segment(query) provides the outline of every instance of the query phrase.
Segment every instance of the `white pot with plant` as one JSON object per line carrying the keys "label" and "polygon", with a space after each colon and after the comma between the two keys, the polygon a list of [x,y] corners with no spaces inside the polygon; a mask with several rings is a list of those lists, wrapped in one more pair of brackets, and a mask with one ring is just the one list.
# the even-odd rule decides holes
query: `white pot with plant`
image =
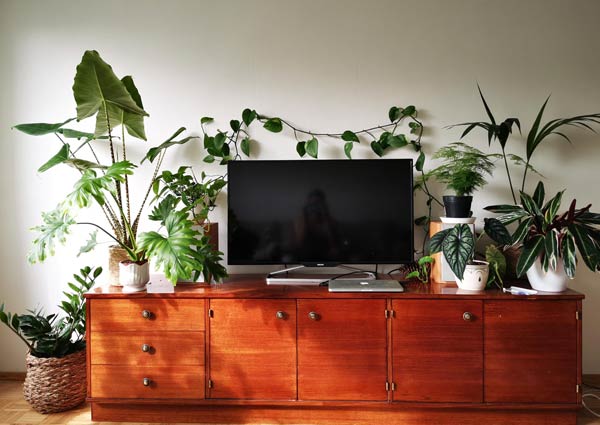
{"label": "white pot with plant", "polygon": [[[506,243],[507,235],[513,245],[522,245],[522,250],[517,265],[517,276],[520,277],[526,274],[532,287],[540,291],[549,292],[561,292],[567,289],[568,280],[574,278],[577,264],[577,251],[588,268],[595,272],[600,270],[600,214],[590,212],[591,204],[581,208],[577,208],[575,199],[571,202],[568,210],[558,214],[564,191],[559,192],[546,202],[544,183],[539,182],[532,196],[520,191],[521,205],[497,205],[486,207],[487,211],[502,214],[496,218],[486,220],[497,230],[487,233],[497,242]],[[511,236],[505,226],[518,220],[519,224]]]}
{"label": "white pot with plant", "polygon": [[[174,284],[180,279],[189,279],[195,270],[202,270],[202,263],[206,242],[199,233],[192,228],[194,222],[185,211],[179,211],[161,203],[154,208],[150,218],[159,223],[164,232],[152,232],[138,233],[138,227],[144,208],[162,164],[167,149],[199,138],[189,137],[175,140],[186,129],[182,127],[163,143],[150,149],[142,161],[155,162],[153,178],[139,189],[135,187],[133,174],[137,166],[128,160],[126,134],[137,139],[146,140],[144,118],[148,115],[143,108],[141,97],[131,77],[118,78],[110,65],[105,62],[96,51],[86,51],[77,67],[73,88],[73,93],[77,106],[77,117],[55,124],[37,123],[17,125],[13,127],[27,134],[37,136],[52,135],[60,139],[61,145],[59,152],[39,168],[40,173],[60,164],[70,166],[80,175],[73,189],[54,211],[42,214],[43,224],[34,228],[38,233],[29,256],[29,262],[41,262],[54,253],[56,242],[64,243],[72,224],[86,224],[96,228],[89,241],[80,251],[87,252],[96,246],[97,230],[108,237],[118,246],[123,248],[130,260],[136,262],[152,259],[158,267],[162,267],[167,278]],[[107,223],[79,222],[74,219],[78,210],[95,205],[105,217]],[[80,121],[95,116],[95,131],[91,133],[64,127],[74,120]],[[133,192],[143,199],[136,213],[133,209],[130,196]],[[95,150],[95,143],[100,143],[108,148],[108,159]],[[87,159],[83,159],[83,154],[89,151],[92,155]],[[120,125],[121,129],[117,137],[113,134]],[[114,276],[108,283],[117,284]]]}

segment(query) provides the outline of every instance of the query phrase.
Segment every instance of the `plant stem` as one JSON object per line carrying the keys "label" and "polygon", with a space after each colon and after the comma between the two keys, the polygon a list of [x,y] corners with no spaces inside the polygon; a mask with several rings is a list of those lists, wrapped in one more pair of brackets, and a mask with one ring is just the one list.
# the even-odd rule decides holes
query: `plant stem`
{"label": "plant stem", "polygon": [[521,191],[525,192],[525,186],[527,174],[529,167],[530,160],[528,157],[525,164],[525,168],[522,183],[521,187]]}
{"label": "plant stem", "polygon": [[516,196],[515,195],[513,186],[510,172],[504,147],[502,147],[502,154],[506,170],[509,183],[512,197],[515,205],[517,204]]}
{"label": "plant stem", "polygon": [[[128,182],[128,175],[125,175],[125,195],[126,199],[127,217],[127,223],[131,223],[130,199],[130,198]],[[123,160],[126,161],[127,159],[126,151],[125,136],[125,129],[123,124],[122,127],[122,146]]]}
{"label": "plant stem", "polygon": [[132,260],[137,261],[137,259],[136,255],[132,249],[128,247],[123,243],[116,238],[103,228],[100,226],[94,223],[90,222],[78,222],[75,224],[84,225],[90,225],[96,227],[112,239],[120,246],[127,251],[128,254]]}

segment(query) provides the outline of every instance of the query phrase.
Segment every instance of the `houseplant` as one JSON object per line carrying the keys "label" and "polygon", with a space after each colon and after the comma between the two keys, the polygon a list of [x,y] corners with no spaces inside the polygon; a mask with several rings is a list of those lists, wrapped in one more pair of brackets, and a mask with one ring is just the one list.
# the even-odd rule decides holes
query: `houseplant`
{"label": "houseplant", "polygon": [[87,394],[85,338],[86,324],[86,306],[83,294],[91,289],[102,272],[102,268],[83,267],[79,273],[73,275],[75,282],[67,284],[72,292],[64,292],[66,298],[59,306],[65,315],[60,317],[56,314],[46,314],[40,309],[21,315],[5,312],[4,304],[0,305],[0,320],[26,344],[29,350],[26,360],[27,372],[24,387],[24,397],[37,412],[44,413],[53,413],[70,409],[84,402]]}
{"label": "houseplant", "polygon": [[[95,129],[93,134],[65,127],[74,117],[57,124],[34,123],[18,125],[14,128],[31,135],[39,136],[53,134],[61,143],[60,151],[39,168],[40,173],[60,164],[71,166],[81,175],[72,192],[51,212],[42,214],[43,224],[34,228],[39,233],[29,257],[30,262],[44,261],[48,255],[53,255],[57,242],[64,242],[73,224],[86,224],[97,228],[123,250],[119,259],[108,262],[111,273],[110,283],[115,283],[119,280],[114,276],[120,260],[128,260],[147,268],[147,260],[152,258],[162,266],[167,278],[175,284],[179,278],[189,278],[194,270],[202,268],[197,251],[206,243],[194,229],[191,220],[172,211],[172,216],[166,215],[161,221],[167,233],[154,232],[138,234],[138,226],[154,180],[160,169],[167,149],[171,146],[188,142],[192,137],[175,140],[186,128],[180,128],[172,136],[159,146],[150,150],[156,160],[152,180],[136,192],[143,194],[141,204],[136,213],[132,208],[130,195],[134,190],[132,177],[137,165],[128,160],[126,134],[140,140],[145,140],[144,117],[148,115],[143,108],[141,97],[131,77],[118,78],[110,67],[96,51],[86,51],[77,69],[74,81],[73,92],[77,107],[77,122],[95,116]],[[78,209],[92,206],[98,207],[105,217],[107,225],[90,222],[77,222],[74,217]],[[98,143],[108,145],[109,159],[102,158],[96,147]],[[91,250],[96,244],[94,235],[84,250]],[[89,150],[90,156],[84,160],[82,154]],[[121,130],[119,135],[114,135],[119,125]]]}
{"label": "houseplant", "polygon": [[198,180],[191,167],[183,166],[174,173],[168,170],[163,171],[155,181],[153,186],[155,197],[153,202],[157,204],[155,211],[150,215],[151,219],[160,221],[163,211],[168,211],[176,209],[191,216],[195,226],[201,230],[201,243],[198,249],[203,269],[194,271],[193,280],[198,280],[201,271],[205,282],[219,281],[228,275],[226,270],[221,264],[223,254],[218,249],[218,224],[210,222],[209,214],[216,206],[217,198],[227,183],[225,176],[209,176],[202,172]]}
{"label": "houseplant", "polygon": [[460,218],[470,217],[471,211],[472,193],[486,184],[486,174],[490,175],[495,166],[493,160],[497,156],[493,154],[485,154],[479,150],[460,142],[456,142],[441,148],[433,155],[433,159],[441,159],[444,163],[425,174],[429,177],[433,177],[438,181],[445,184],[447,188],[453,191],[456,195],[445,195],[443,199],[447,217]]}
{"label": "houseplant", "polygon": [[600,270],[600,214],[590,212],[591,204],[577,209],[576,200],[572,201],[567,211],[559,213],[564,191],[559,192],[546,202],[544,184],[539,181],[533,196],[520,192],[521,205],[499,205],[489,206],[484,209],[501,215],[494,219],[486,219],[489,229],[493,227],[497,230],[487,232],[493,239],[502,244],[506,242],[503,236],[507,234],[506,225],[519,220],[519,224],[511,236],[510,242],[514,245],[522,244],[523,248],[518,260],[516,272],[519,277],[526,274],[533,288],[548,292],[560,292],[566,289],[568,279],[575,276],[578,251],[589,270],[596,271]]}

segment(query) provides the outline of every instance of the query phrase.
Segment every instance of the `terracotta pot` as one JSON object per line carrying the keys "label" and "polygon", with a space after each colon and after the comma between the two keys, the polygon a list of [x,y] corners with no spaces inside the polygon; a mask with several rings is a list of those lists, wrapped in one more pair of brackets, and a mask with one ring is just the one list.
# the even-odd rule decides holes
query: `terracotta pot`
{"label": "terracotta pot", "polygon": [[119,265],[121,261],[129,260],[129,257],[127,251],[118,245],[111,245],[109,249],[108,272],[109,270],[108,279],[108,284],[116,286],[121,286],[119,275]]}
{"label": "terracotta pot", "polygon": [[120,282],[125,292],[136,292],[145,289],[146,285],[149,281],[149,262],[138,263],[128,260],[120,262],[119,267],[120,271],[119,276]]}

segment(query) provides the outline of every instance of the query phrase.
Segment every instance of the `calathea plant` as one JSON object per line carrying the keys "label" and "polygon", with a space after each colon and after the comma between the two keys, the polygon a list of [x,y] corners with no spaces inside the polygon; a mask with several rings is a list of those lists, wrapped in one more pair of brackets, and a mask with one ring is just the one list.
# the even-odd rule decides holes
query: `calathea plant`
{"label": "calathea plant", "polygon": [[58,307],[66,314],[61,317],[57,314],[45,314],[40,308],[21,315],[4,311],[4,304],[0,305],[0,320],[24,342],[33,356],[46,358],[51,357],[63,357],[78,351],[85,349],[86,309],[86,305],[83,294],[91,289],[102,272],[102,268],[83,267],[79,273],[73,275],[75,283],[67,283],[72,292],[64,292],[65,298]]}
{"label": "calathea plant", "polygon": [[[539,258],[544,271],[556,269],[561,261],[566,274],[570,279],[575,276],[578,250],[587,267],[594,272],[600,270],[600,214],[590,212],[591,204],[577,209],[576,200],[571,201],[569,209],[559,214],[564,191],[559,192],[546,202],[544,184],[539,181],[533,196],[520,192],[521,205],[499,205],[489,206],[484,209],[501,215],[496,218],[486,219],[486,233],[500,244],[524,245],[517,266],[517,276],[522,276]],[[520,222],[511,236],[506,226],[517,221]]]}
{"label": "calathea plant", "polygon": [[[61,144],[59,151],[38,169],[44,172],[60,164],[70,166],[80,175],[72,190],[54,211],[42,214],[43,223],[33,229],[38,232],[29,258],[31,262],[44,261],[48,255],[53,255],[57,241],[63,244],[73,224],[88,224],[98,229],[127,251],[132,261],[144,262],[149,258],[154,258],[158,264],[163,265],[166,277],[174,283],[180,278],[189,278],[192,272],[202,267],[197,248],[203,243],[198,232],[194,230],[192,220],[176,211],[162,220],[166,234],[152,232],[138,235],[138,228],[143,209],[151,192],[152,184],[160,169],[167,147],[185,143],[194,137],[175,140],[186,128],[181,128],[157,148],[148,153],[153,155],[156,161],[152,180],[136,191],[143,193],[143,199],[137,213],[133,211],[130,198],[132,178],[136,165],[129,160],[127,152],[126,134],[138,140],[146,140],[144,118],[148,115],[143,106],[141,97],[131,77],[127,76],[120,79],[96,51],[86,51],[76,71],[73,88],[73,93],[77,107],[77,116],[56,124],[37,123],[21,124],[13,127],[23,132],[34,136],[54,135]],[[77,209],[93,206],[97,206],[106,219],[106,224],[91,222],[76,222],[75,217]],[[94,132],[86,132],[64,127],[75,120],[80,121],[92,117],[96,118]],[[82,250],[90,250],[96,245],[96,233],[93,233],[89,242]],[[108,150],[108,160],[101,158],[99,145]],[[90,153],[87,159],[83,157],[84,152]]]}

